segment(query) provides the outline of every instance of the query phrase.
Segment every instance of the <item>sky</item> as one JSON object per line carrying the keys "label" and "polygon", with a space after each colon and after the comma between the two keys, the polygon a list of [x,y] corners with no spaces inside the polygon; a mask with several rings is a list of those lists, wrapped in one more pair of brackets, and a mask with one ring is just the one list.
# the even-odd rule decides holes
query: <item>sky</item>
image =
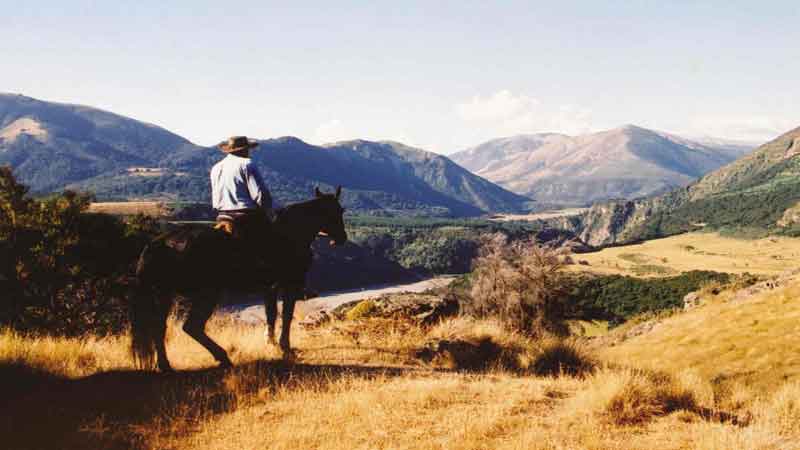
{"label": "sky", "polygon": [[586,133],[632,124],[694,137],[705,136],[761,142],[800,125],[800,2],[796,0],[548,1],[291,1],[170,1],[104,2],[49,0],[31,2],[0,0],[0,92],[18,93],[44,100],[90,105],[158,125],[203,145],[213,145],[234,134],[262,138],[292,135],[315,144],[350,139],[393,140],[446,154],[498,137],[535,132]]}

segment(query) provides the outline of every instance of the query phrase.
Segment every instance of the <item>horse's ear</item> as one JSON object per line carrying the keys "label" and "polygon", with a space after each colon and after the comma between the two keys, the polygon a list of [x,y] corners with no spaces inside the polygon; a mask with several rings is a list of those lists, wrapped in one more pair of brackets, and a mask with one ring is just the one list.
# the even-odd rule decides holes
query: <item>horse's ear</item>
{"label": "horse's ear", "polygon": [[315,187],[314,192],[315,196],[318,198],[322,197],[323,195],[324,194],[320,191],[319,187]]}
{"label": "horse's ear", "polygon": [[341,195],[342,188],[341,185],[337,187],[335,195],[335,196],[338,201]]}

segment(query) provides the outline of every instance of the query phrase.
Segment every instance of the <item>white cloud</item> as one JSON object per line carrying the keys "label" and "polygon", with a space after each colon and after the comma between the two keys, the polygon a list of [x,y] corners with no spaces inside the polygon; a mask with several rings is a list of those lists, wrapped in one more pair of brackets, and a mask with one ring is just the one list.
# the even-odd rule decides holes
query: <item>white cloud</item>
{"label": "white cloud", "polygon": [[319,144],[330,143],[351,139],[354,137],[344,126],[341,120],[337,119],[333,119],[319,125],[314,132],[314,136],[315,142]]}
{"label": "white cloud", "polygon": [[315,129],[312,143],[319,145],[357,139],[362,139],[374,141],[381,141],[388,140],[400,142],[409,145],[414,145],[414,141],[406,133],[396,130],[368,130],[369,126],[364,126],[359,128],[351,127],[345,122],[339,119],[331,119],[321,124]]}
{"label": "white cloud", "polygon": [[469,101],[456,105],[456,111],[459,117],[482,128],[485,133],[495,136],[539,132],[559,132],[569,134],[581,134],[591,130],[591,111],[586,108],[574,105],[562,105],[558,107],[549,107],[537,99],[523,94],[515,94],[508,90],[502,90],[486,97],[477,94]]}
{"label": "white cloud", "polygon": [[738,115],[736,116],[705,116],[695,117],[691,122],[691,133],[702,136],[710,136],[728,139],[759,142],[766,142],[796,127],[800,121],[791,119],[754,115],[750,116]]}

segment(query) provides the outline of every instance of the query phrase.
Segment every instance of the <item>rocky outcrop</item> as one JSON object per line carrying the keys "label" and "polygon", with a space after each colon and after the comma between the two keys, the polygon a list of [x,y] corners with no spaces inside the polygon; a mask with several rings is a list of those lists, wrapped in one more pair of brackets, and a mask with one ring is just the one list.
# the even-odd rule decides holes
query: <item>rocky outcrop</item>
{"label": "rocky outcrop", "polygon": [[395,318],[409,320],[424,326],[433,324],[444,318],[457,315],[459,311],[459,304],[456,298],[448,295],[443,296],[421,293],[401,293],[399,294],[386,294],[378,297],[355,301],[343,304],[331,310],[321,310],[308,315],[299,324],[305,328],[313,328],[321,326],[333,320],[358,320],[368,318]]}
{"label": "rocky outcrop", "polygon": [[[795,224],[800,223],[800,202],[791,207],[785,210],[780,220],[777,221],[776,225],[780,227],[788,227]],[[800,147],[800,145],[797,146]]]}
{"label": "rocky outcrop", "polygon": [[800,270],[794,270],[778,277],[759,282],[743,288],[735,292],[730,302],[734,303],[746,301],[761,293],[774,290],[786,286],[800,275]]}
{"label": "rocky outcrop", "polygon": [[579,238],[572,232],[567,230],[555,228],[547,228],[536,233],[535,240],[548,246],[555,248],[569,250],[570,253],[584,253],[592,251],[593,247],[589,246]]}
{"label": "rocky outcrop", "polygon": [[683,308],[685,312],[696,307],[700,305],[701,301],[701,298],[698,292],[690,292],[684,296],[683,301]]}
{"label": "rocky outcrop", "polygon": [[593,247],[597,247],[628,242],[636,238],[635,232],[646,222],[661,205],[659,198],[643,200],[616,200],[593,205],[589,210],[578,216],[557,218],[546,221],[546,225],[550,227],[567,230],[575,234],[580,241]]}

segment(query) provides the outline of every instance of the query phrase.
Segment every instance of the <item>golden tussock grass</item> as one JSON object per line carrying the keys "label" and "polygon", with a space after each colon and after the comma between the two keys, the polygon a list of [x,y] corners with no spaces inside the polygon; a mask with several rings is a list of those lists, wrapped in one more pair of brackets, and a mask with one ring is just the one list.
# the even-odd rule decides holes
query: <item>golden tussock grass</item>
{"label": "golden tussock grass", "polygon": [[126,202],[93,202],[89,208],[89,212],[117,215],[131,215],[142,214],[153,217],[164,217],[170,214],[170,210],[164,202],[154,201],[128,201]]}
{"label": "golden tussock grass", "polygon": [[[127,337],[66,339],[23,336],[8,331],[0,332],[0,373],[28,381],[7,389],[6,403],[0,403],[4,448],[293,449],[597,449],[784,448],[797,433],[798,384],[777,385],[772,391],[740,393],[736,384],[730,384],[727,391],[719,391],[708,377],[695,370],[648,370],[609,365],[588,354],[579,341],[549,339],[533,341],[494,322],[456,318],[426,330],[401,321],[364,319],[352,322],[337,322],[316,330],[295,330],[293,338],[300,355],[297,362],[283,362],[275,349],[264,345],[263,328],[214,317],[208,327],[209,334],[229,350],[237,367],[229,370],[216,369],[210,356],[180,330],[173,317],[168,335],[168,351],[179,373],[167,375],[134,371],[127,355]],[[480,369],[463,370],[444,342],[479,348],[482,342],[492,342],[494,353],[471,353],[488,360]],[[426,361],[417,356],[422,349],[435,349],[439,357]]]}
{"label": "golden tussock grass", "polygon": [[629,340],[617,346],[607,348],[600,353],[604,358],[618,363],[650,369],[677,371],[693,369],[706,379],[714,381],[719,390],[725,389],[725,384],[735,381],[752,388],[755,393],[770,391],[787,381],[800,381],[800,282],[794,281],[784,287],[763,293],[741,301],[732,301],[731,292],[723,292],[716,296],[708,298],[706,304],[688,312],[666,318],[650,332]]}
{"label": "golden tussock grass", "polygon": [[639,244],[607,248],[597,252],[578,255],[580,259],[588,262],[589,266],[581,265],[570,266],[572,270],[589,271],[606,274],[619,274],[635,276],[670,276],[682,272],[694,270],[708,270],[739,274],[747,272],[760,275],[777,275],[791,269],[800,267],[800,238],[774,237],[752,240],[737,239],[721,236],[717,233],[689,233],[666,238],[647,241]]}

